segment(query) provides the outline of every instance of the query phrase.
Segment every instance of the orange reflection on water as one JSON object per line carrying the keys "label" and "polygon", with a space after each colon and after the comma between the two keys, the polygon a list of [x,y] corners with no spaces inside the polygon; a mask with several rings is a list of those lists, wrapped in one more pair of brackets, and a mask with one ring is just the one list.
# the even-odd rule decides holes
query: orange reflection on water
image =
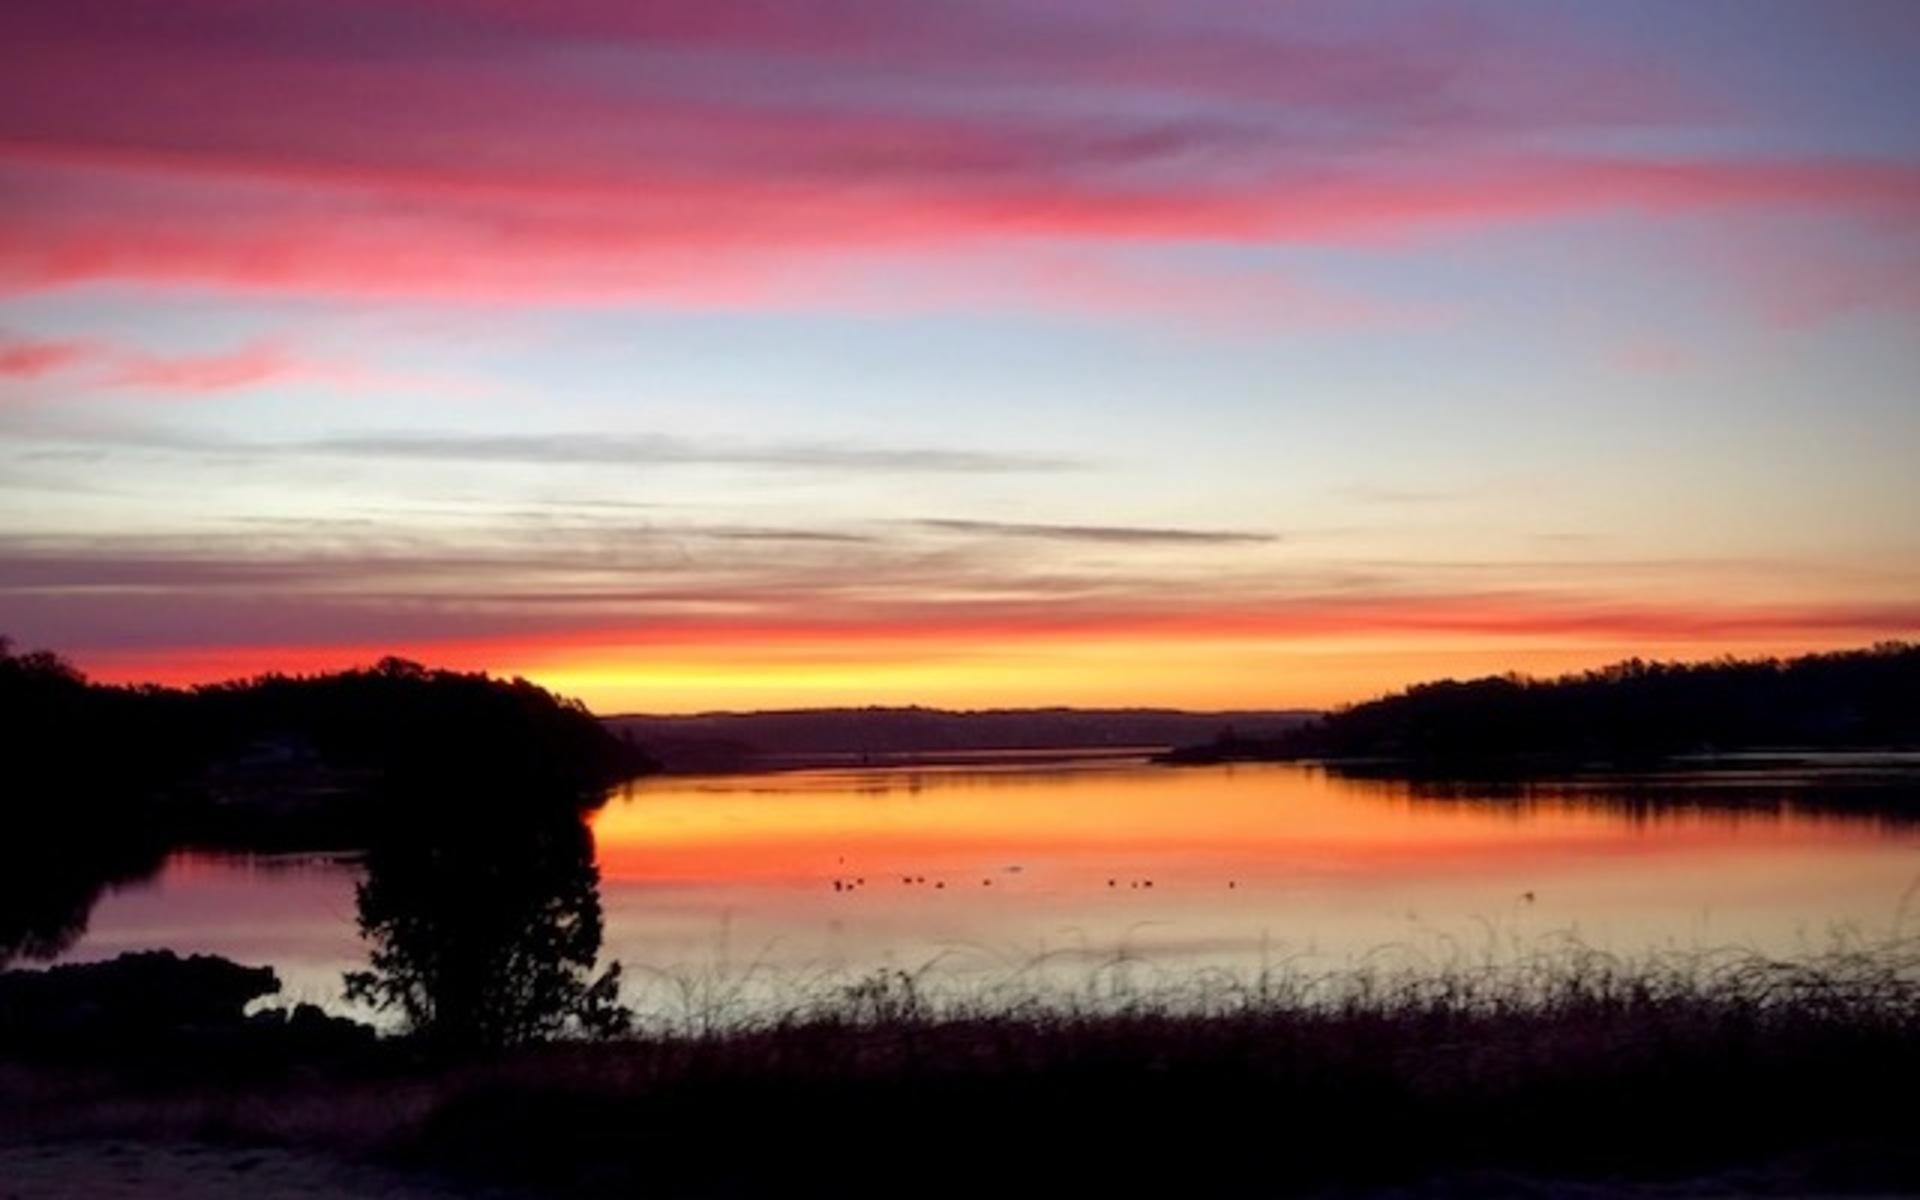
{"label": "orange reflection on water", "polygon": [[1730,811],[1683,809],[1657,819],[1657,836],[1604,804],[1561,791],[1543,803],[1437,803],[1415,799],[1409,784],[1343,779],[1312,769],[1253,766],[1179,771],[1128,762],[1066,765],[815,771],[642,783],[617,797],[594,821],[601,867],[608,879],[665,882],[802,882],[845,875],[849,869],[912,874],[1019,867],[1071,873],[1150,866],[1162,876],[1196,883],[1308,866],[1359,872],[1480,868],[1491,862],[1630,854],[1684,854],[1736,840],[1747,849],[1860,841],[1864,832],[1830,819],[1754,820]]}
{"label": "orange reflection on water", "polygon": [[[1782,953],[1823,946],[1836,926],[1884,933],[1909,896],[1908,933],[1920,925],[1920,810],[1911,787],[1884,795],[1907,819],[1849,809],[1844,790],[1768,773],[1659,781],[1446,788],[1343,778],[1291,765],[1174,769],[1110,760],[644,779],[594,815],[605,918],[604,956],[621,960],[642,1009],[704,1004],[712,992],[678,986],[692,979],[737,999],[740,980],[752,975],[762,1004],[792,998],[779,984],[935,963],[959,982],[1014,978],[1041,957],[1063,964],[1066,980],[1120,954],[1179,974],[1200,969],[1248,974],[1280,960],[1333,969],[1387,946],[1436,953],[1526,950],[1567,936],[1614,951],[1747,945]],[[297,999],[337,1001],[341,973],[360,965],[365,949],[353,935],[355,863],[308,856],[244,858],[179,854],[151,881],[108,892],[69,957],[83,959],[160,946],[274,964]]]}
{"label": "orange reflection on water", "polygon": [[644,963],[701,961],[721,937],[773,948],[784,963],[916,963],[959,944],[1009,950],[1061,944],[1142,947],[1177,961],[1213,962],[1278,943],[1349,957],[1420,931],[1467,938],[1497,926],[1508,944],[1564,932],[1622,951],[1661,944],[1794,946],[1841,924],[1883,926],[1920,873],[1920,844],[1911,827],[1808,811],[1777,786],[1623,795],[1606,788],[1556,787],[1435,797],[1409,783],[1341,779],[1310,768],[1279,765],[1182,770],[1109,762],[1072,765],[823,771],[642,782],[610,803],[594,822],[617,953]]}

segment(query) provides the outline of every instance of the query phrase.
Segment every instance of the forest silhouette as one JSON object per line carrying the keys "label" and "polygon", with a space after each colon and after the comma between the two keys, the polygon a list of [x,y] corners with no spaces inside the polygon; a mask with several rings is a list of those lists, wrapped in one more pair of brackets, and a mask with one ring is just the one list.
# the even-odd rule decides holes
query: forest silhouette
{"label": "forest silhouette", "polygon": [[1555,763],[1644,764],[1689,754],[1722,753],[1760,748],[1833,749],[1920,747],[1920,645],[1892,642],[1861,650],[1779,659],[1721,659],[1693,664],[1627,660],[1600,669],[1543,680],[1516,674],[1418,684],[1401,692],[1332,712],[1319,720],[1266,739],[1225,731],[1213,743],[1181,748],[1165,756],[1169,762],[1190,764],[1257,759],[1385,759],[1427,767],[1448,765],[1526,767]]}

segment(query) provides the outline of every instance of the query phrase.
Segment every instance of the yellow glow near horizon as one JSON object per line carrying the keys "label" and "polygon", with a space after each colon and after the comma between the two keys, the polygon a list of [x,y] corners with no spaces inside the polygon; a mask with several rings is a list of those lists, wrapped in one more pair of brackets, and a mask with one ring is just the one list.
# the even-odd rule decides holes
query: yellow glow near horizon
{"label": "yellow glow near horizon", "polygon": [[1825,638],[1638,638],[1565,632],[1468,633],[1459,631],[1289,635],[1183,629],[1161,632],[1004,636],[987,631],[937,638],[889,636],[886,630],[853,630],[832,636],[752,635],[711,631],[678,640],[613,632],[554,641],[517,640],[333,647],[255,647],[79,657],[79,666],[101,681],[194,684],[271,672],[308,673],[366,665],[394,653],[433,666],[526,678],[601,713],[897,705],[967,708],[1029,707],[1322,708],[1357,702],[1422,681],[1515,672],[1547,676],[1631,658],[1694,660],[1724,655],[1777,656],[1861,646],[1876,639],[1845,631]]}
{"label": "yellow glow near horizon", "polygon": [[[798,660],[734,655],[708,658],[689,647],[670,656],[619,650],[586,662],[558,661],[513,669],[559,693],[580,698],[596,712],[689,712],[726,709],[906,705],[960,708],[1032,707],[1321,708],[1356,702],[1426,680],[1509,672],[1547,675],[1596,667],[1631,657],[1682,659],[1704,657],[1698,645],[1598,643],[1547,639],[1529,643],[1426,640],[1370,644],[1201,641],[986,646],[951,655],[838,661],[810,656]],[[1811,644],[1744,643],[1715,646],[1711,652],[1759,656],[1842,648],[1858,639]]]}

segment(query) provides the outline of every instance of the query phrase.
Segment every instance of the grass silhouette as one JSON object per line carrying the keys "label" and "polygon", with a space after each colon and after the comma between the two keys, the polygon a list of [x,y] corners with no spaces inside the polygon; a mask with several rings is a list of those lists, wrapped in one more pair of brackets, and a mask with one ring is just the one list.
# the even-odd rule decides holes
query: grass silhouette
{"label": "grass silhouette", "polygon": [[[1843,935],[1819,951],[1784,960],[1737,948],[1615,956],[1567,941],[1516,957],[1371,963],[1319,974],[1285,963],[1248,975],[1146,972],[1120,954],[1067,989],[1030,964],[990,987],[942,988],[932,967],[797,984],[786,1009],[738,1002],[758,966],[689,990],[687,1010],[616,1040],[558,1042],[460,1062],[413,1055],[400,1039],[372,1066],[310,1065],[235,1087],[174,1082],[142,1091],[66,1077],[10,1091],[0,1128],[315,1144],[548,1194],[758,1195],[773,1192],[946,1196],[1068,1191],[1289,1194],[1402,1185],[1431,1178],[1512,1179],[1646,1180],[1711,1176],[1721,1185],[1789,1191],[1911,1187],[1920,1180],[1909,1115],[1913,1079],[1920,1078],[1920,937]],[[30,1090],[39,1099],[28,1121],[18,1099]]]}

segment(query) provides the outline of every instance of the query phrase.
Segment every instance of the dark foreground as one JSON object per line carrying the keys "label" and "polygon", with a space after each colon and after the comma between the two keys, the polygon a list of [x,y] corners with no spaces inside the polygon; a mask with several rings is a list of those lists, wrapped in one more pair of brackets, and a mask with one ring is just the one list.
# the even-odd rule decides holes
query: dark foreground
{"label": "dark foreground", "polygon": [[[0,1164],[16,1195],[111,1194],[132,1177],[133,1195],[813,1195],[873,1196],[1325,1194],[1491,1195],[1920,1194],[1920,1139],[1913,1138],[1912,1091],[1920,1069],[1920,946],[1899,941],[1792,965],[1733,955],[1625,965],[1593,955],[1428,978],[1283,979],[1187,1005],[979,1012],[927,1002],[906,977],[876,979],[768,1028],[462,1052],[424,1037],[388,1040],[314,1012],[241,1018],[234,999],[263,981],[213,960],[146,960],[142,971],[186,971],[169,1016],[135,1019],[122,1001],[49,1003],[43,976],[22,1001],[18,973],[0,977],[6,1024],[0,1071]],[[59,987],[93,987],[71,973]]]}

